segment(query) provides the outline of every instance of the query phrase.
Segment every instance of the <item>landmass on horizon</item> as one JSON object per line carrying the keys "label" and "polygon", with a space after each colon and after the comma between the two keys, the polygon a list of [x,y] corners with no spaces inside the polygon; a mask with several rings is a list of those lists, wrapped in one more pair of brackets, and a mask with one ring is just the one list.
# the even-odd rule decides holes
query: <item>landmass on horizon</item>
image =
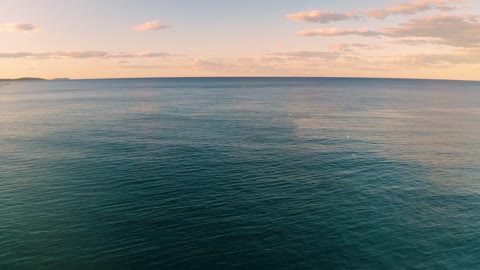
{"label": "landmass on horizon", "polygon": [[38,81],[55,80],[71,80],[68,78],[59,78],[47,79],[43,78],[29,77],[20,77],[22,78],[8,79],[0,79],[0,82],[11,81]]}
{"label": "landmass on horizon", "polygon": [[29,81],[42,81],[47,80],[42,78],[28,77],[20,77],[22,78],[10,79],[0,79],[0,81]]}

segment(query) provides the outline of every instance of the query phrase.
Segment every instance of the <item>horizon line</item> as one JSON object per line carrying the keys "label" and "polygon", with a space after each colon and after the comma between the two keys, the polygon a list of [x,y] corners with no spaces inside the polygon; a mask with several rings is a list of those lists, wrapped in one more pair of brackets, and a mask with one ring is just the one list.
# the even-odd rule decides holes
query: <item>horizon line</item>
{"label": "horizon line", "polygon": [[115,77],[93,78],[70,78],[66,77],[58,78],[54,78],[48,79],[36,77],[22,77],[14,79],[0,79],[1,80],[17,80],[25,78],[30,78],[48,81],[90,80],[105,80],[138,79],[210,79],[218,78],[231,79],[260,79],[264,78],[266,79],[270,78],[301,79],[375,79],[398,80],[415,80],[438,81],[455,81],[476,82],[480,82],[480,79],[476,80],[468,79],[456,79],[434,78],[420,78],[398,77],[377,77],[345,76],[347,77],[341,76],[162,76],[158,77]]}

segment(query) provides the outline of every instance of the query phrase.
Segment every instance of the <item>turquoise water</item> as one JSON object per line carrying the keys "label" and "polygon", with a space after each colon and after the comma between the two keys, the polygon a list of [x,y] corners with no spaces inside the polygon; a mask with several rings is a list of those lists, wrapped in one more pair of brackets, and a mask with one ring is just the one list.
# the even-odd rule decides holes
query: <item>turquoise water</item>
{"label": "turquoise water", "polygon": [[61,81],[2,84],[0,91],[0,269],[480,269],[480,82],[369,79],[245,78],[210,78],[206,79],[141,79]]}

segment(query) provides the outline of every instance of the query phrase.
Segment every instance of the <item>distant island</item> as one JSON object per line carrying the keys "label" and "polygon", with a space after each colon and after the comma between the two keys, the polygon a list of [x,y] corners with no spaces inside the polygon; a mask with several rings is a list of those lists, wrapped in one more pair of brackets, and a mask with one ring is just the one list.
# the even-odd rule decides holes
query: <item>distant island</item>
{"label": "distant island", "polygon": [[0,79],[0,82],[17,81],[42,81],[47,80],[42,78],[26,77],[21,77],[23,78],[9,79]]}

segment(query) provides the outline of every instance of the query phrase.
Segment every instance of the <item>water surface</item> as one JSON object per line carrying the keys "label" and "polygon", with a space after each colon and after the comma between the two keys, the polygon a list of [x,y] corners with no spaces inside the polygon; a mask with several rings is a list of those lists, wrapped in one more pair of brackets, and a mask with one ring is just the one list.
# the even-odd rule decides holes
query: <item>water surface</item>
{"label": "water surface", "polygon": [[207,78],[203,79],[141,79],[19,82],[0,85],[0,269],[479,269],[480,258],[480,82],[370,79],[268,78]]}

